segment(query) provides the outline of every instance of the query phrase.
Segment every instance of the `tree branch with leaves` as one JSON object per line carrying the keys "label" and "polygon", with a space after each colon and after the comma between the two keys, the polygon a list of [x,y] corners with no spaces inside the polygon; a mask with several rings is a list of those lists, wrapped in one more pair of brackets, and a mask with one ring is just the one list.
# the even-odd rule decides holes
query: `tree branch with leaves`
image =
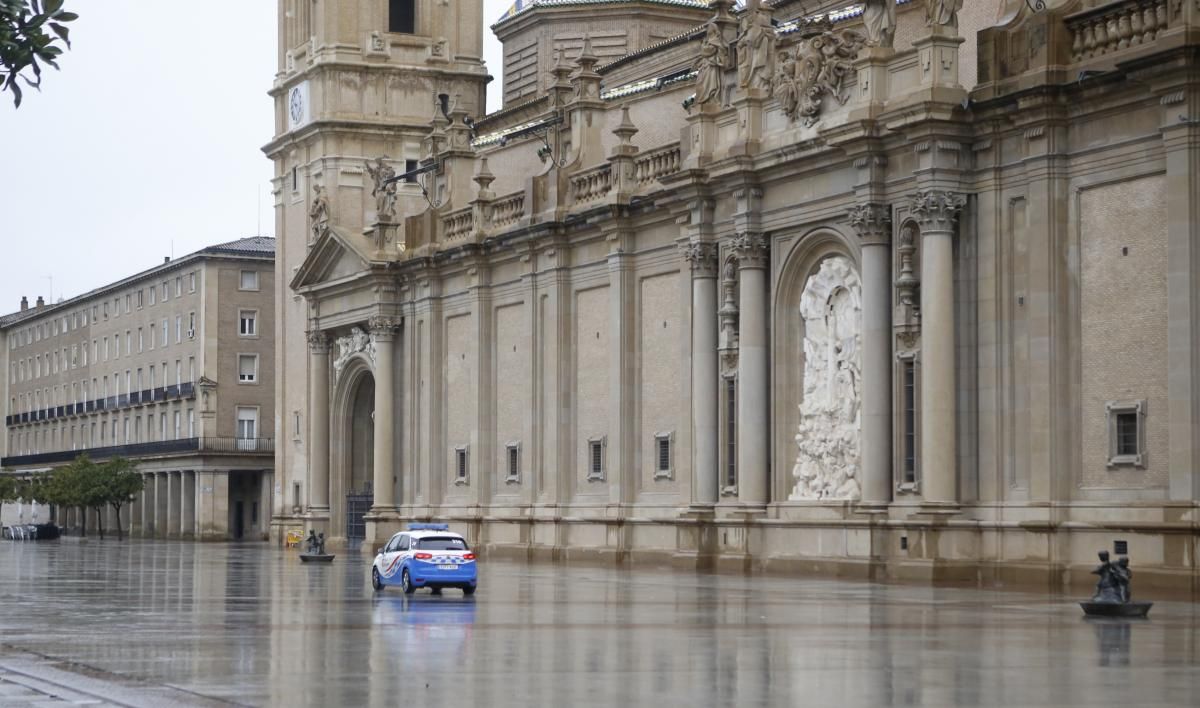
{"label": "tree branch with leaves", "polygon": [[60,43],[70,48],[68,23],[77,19],[77,14],[63,10],[64,0],[0,0],[0,91],[11,91],[15,106],[19,108],[23,95],[20,82],[40,91],[43,65],[59,69],[57,60],[64,50]]}

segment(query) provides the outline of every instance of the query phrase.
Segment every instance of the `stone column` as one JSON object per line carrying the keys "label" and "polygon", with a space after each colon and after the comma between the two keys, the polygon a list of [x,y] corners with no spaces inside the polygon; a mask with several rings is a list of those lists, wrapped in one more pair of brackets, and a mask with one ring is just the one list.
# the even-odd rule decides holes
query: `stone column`
{"label": "stone column", "polygon": [[166,535],[170,538],[177,538],[181,535],[182,485],[182,473],[177,471],[167,472],[167,479],[168,497],[167,502],[168,512],[167,531]]}
{"label": "stone column", "polygon": [[766,271],[769,250],[765,238],[758,233],[743,233],[733,240],[733,249],[739,263],[740,334],[738,351],[737,450],[738,500],[744,504],[762,508],[769,500],[769,396],[767,324]]}
{"label": "stone column", "polygon": [[694,454],[693,467],[692,504],[699,506],[715,505],[718,500],[719,485],[718,388],[717,275],[718,263],[716,243],[693,241],[687,247],[685,256],[691,266],[692,280],[692,442]]}
{"label": "stone column", "polygon": [[194,471],[186,471],[182,473],[181,522],[181,537],[187,539],[195,538],[196,534],[196,475]]}
{"label": "stone column", "polygon": [[862,503],[882,505],[891,501],[892,474],[891,397],[892,392],[891,329],[891,273],[890,269],[891,209],[887,204],[867,203],[855,206],[850,211],[850,222],[859,237],[861,246],[862,316],[862,373],[861,464]]}
{"label": "stone column", "polygon": [[168,473],[164,472],[154,474],[155,484],[155,510],[154,537],[159,538],[167,538],[169,533],[169,504]]}
{"label": "stone column", "polygon": [[394,415],[396,396],[394,370],[394,355],[396,331],[398,323],[391,317],[374,317],[368,322],[376,352],[374,377],[375,385],[373,506],[372,513],[396,510],[394,476],[395,472],[394,455]]}
{"label": "stone column", "polygon": [[329,445],[330,414],[329,409],[329,343],[329,337],[322,331],[310,331],[307,336],[309,347],[310,390],[308,468],[308,512],[315,518],[328,519],[330,514]]}
{"label": "stone column", "polygon": [[965,197],[959,193],[937,190],[922,190],[914,198],[912,211],[920,226],[922,235],[921,260],[921,319],[922,323],[921,358],[921,488],[924,501],[931,504],[955,505],[958,501],[956,433],[955,347],[953,242],[958,214],[965,204]]}

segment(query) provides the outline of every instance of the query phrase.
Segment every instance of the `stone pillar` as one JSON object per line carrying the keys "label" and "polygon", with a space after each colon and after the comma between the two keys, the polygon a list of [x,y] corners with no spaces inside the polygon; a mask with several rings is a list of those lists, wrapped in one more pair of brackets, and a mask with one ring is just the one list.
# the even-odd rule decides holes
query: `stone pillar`
{"label": "stone pillar", "polygon": [[169,525],[169,510],[168,497],[169,491],[167,473],[161,472],[154,474],[155,486],[155,510],[154,537],[159,538],[167,538]]}
{"label": "stone pillar", "polygon": [[892,393],[891,328],[891,272],[890,268],[891,208],[886,204],[868,203],[858,205],[850,210],[850,222],[859,237],[861,246],[862,318],[862,366],[861,465],[862,503],[881,505],[891,501],[892,475],[891,397]]}
{"label": "stone pillar", "polygon": [[168,495],[167,504],[168,508],[167,537],[172,538],[178,538],[181,534],[182,475],[179,471],[167,472],[167,483]]}
{"label": "stone pillar", "polygon": [[127,522],[128,526],[128,532],[131,537],[136,534],[140,534],[143,526],[142,515],[142,505],[144,492],[139,491],[129,505]]}
{"label": "stone pillar", "polygon": [[141,522],[138,535],[143,538],[153,538],[154,530],[155,476],[151,474],[142,474],[143,490],[138,494],[139,515]]}
{"label": "stone pillar", "polygon": [[717,246],[711,242],[693,241],[687,247],[685,256],[691,266],[692,280],[692,423],[693,469],[692,504],[698,506],[715,505],[718,500],[719,486],[718,386],[717,279],[718,262]]}
{"label": "stone pillar", "polygon": [[181,537],[187,539],[195,538],[196,534],[196,473],[192,471],[182,472],[181,499]]}
{"label": "stone pillar", "polygon": [[955,350],[953,241],[958,214],[965,204],[965,197],[958,193],[936,190],[922,190],[914,199],[912,209],[922,232],[921,263],[921,318],[922,324],[921,363],[921,489],[925,503],[955,505],[958,501],[956,426]]}
{"label": "stone pillar", "polygon": [[769,250],[765,238],[758,233],[743,233],[734,240],[733,249],[739,263],[740,334],[738,351],[737,450],[738,500],[743,504],[763,508],[769,500],[769,396],[767,322],[767,292],[766,271]]}
{"label": "stone pillar", "polygon": [[309,351],[310,391],[308,469],[308,510],[311,517],[328,520],[330,514],[329,445],[330,416],[329,407],[329,388],[330,384],[329,369],[329,338],[323,331],[309,331],[308,335]]}
{"label": "stone pillar", "polygon": [[375,371],[374,466],[373,486],[374,502],[372,512],[396,511],[395,492],[394,436],[395,432],[394,417],[396,396],[394,376],[394,356],[397,322],[391,317],[372,317],[369,324],[376,351]]}

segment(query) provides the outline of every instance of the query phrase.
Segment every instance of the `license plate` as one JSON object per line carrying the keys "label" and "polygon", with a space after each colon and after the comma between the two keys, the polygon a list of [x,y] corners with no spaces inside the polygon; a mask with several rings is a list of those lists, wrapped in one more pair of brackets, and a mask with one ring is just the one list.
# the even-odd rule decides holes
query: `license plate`
{"label": "license plate", "polygon": [[438,569],[440,570],[453,571],[458,569],[458,565],[448,564],[438,565]]}

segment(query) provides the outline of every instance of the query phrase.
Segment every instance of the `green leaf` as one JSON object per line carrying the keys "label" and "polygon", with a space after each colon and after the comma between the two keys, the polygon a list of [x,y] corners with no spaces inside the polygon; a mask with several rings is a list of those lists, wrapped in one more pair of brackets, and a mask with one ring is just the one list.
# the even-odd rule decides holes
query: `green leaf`
{"label": "green leaf", "polygon": [[64,0],[46,0],[44,8],[46,14],[53,15],[62,8]]}
{"label": "green leaf", "polygon": [[78,14],[71,12],[60,12],[53,15],[53,19],[59,22],[70,22],[78,19]]}
{"label": "green leaf", "polygon": [[51,23],[50,26],[51,30],[70,47],[69,32],[69,28],[56,23]]}

